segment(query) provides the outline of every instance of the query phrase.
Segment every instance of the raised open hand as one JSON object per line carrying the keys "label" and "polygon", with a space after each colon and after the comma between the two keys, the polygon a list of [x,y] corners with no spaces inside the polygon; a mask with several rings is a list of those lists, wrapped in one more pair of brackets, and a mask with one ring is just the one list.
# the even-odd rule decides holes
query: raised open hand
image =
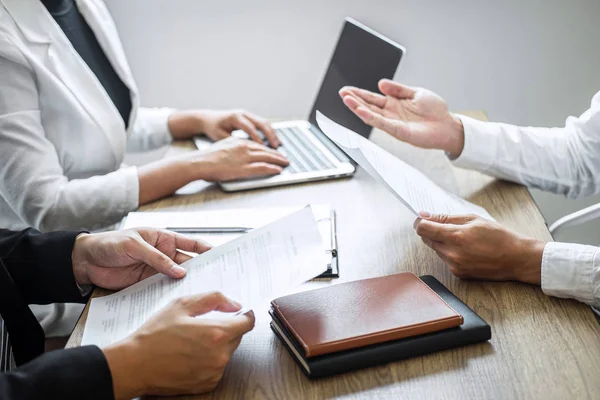
{"label": "raised open hand", "polygon": [[387,79],[383,79],[378,83],[381,94],[354,87],[344,87],[339,92],[345,105],[367,124],[386,132],[398,139],[418,147],[444,150],[456,157],[461,154],[464,144],[464,134],[462,124],[459,119],[449,112],[446,103],[440,96],[426,89],[405,86]]}

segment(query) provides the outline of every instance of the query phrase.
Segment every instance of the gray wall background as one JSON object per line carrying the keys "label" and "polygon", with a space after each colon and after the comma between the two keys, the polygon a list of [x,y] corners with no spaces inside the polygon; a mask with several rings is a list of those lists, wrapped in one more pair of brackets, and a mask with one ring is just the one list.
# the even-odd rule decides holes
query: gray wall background
{"label": "gray wall background", "polygon": [[[487,112],[491,120],[523,125],[562,126],[567,115],[578,115],[586,109],[593,94],[600,89],[600,24],[596,21],[600,11],[600,2],[596,0],[457,0],[453,1],[441,0],[301,0],[292,1],[272,0],[106,0],[119,30],[145,105],[167,105],[176,107],[243,108],[271,117],[304,116],[312,103],[345,16],[351,16],[405,45],[408,53],[395,79],[411,85],[428,87],[443,96],[453,110],[480,109]],[[562,215],[599,201],[599,197],[576,201],[532,191],[549,224]],[[596,244],[600,243],[600,223],[590,223],[557,239]]]}

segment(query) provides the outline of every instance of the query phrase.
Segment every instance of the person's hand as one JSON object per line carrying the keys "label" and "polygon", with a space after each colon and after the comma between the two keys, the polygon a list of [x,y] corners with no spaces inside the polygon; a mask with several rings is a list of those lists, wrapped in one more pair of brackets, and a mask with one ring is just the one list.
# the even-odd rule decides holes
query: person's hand
{"label": "person's hand", "polygon": [[198,394],[213,390],[221,379],[232,354],[239,345],[243,335],[253,329],[255,320],[253,312],[218,319],[200,318],[195,317],[215,310],[226,312],[237,312],[242,306],[217,292],[181,298],[173,302],[157,314],[130,337],[103,350],[105,354],[112,376],[114,393],[117,400],[128,399],[143,395],[171,395]]}
{"label": "person's hand", "polygon": [[81,234],[76,238],[72,256],[73,269],[76,281],[81,286],[92,284],[104,288],[112,290],[122,289],[159,272],[174,278],[181,278],[186,275],[186,270],[178,265],[192,258],[178,250],[198,253],[202,253],[210,249],[210,245],[200,240],[195,239],[169,231],[149,228],[135,229],[94,234]]}
{"label": "person's hand", "polygon": [[459,278],[468,278],[490,280],[515,280],[540,285],[541,277],[541,263],[545,242],[525,237],[509,230],[497,223],[472,215],[453,216],[443,215],[431,215],[422,211],[421,218],[416,220],[414,226],[416,231],[426,245],[433,249],[448,266],[452,273]]}
{"label": "person's hand", "polygon": [[281,173],[284,167],[289,165],[289,161],[279,152],[252,141],[232,137],[218,142],[203,151],[193,153],[189,156],[199,174],[198,179],[214,182],[220,182],[253,177],[275,175]]}
{"label": "person's hand", "polygon": [[238,130],[242,130],[248,134],[251,140],[263,144],[263,139],[258,131],[262,131],[265,137],[268,141],[271,147],[276,148],[280,146],[280,142],[275,132],[267,120],[244,110],[223,111],[203,110],[197,110],[193,111],[174,112],[169,118],[169,129],[172,135],[176,139],[188,139],[195,135],[202,133],[212,140],[216,141],[224,139],[230,136],[233,131]]}
{"label": "person's hand", "polygon": [[354,87],[343,87],[339,93],[345,105],[359,117],[365,123],[388,133],[398,139],[418,147],[440,149],[448,152],[453,159],[459,156],[464,146],[464,133],[461,121],[449,112],[445,101],[438,95],[425,89],[408,87],[383,78],[379,83],[381,94]]}

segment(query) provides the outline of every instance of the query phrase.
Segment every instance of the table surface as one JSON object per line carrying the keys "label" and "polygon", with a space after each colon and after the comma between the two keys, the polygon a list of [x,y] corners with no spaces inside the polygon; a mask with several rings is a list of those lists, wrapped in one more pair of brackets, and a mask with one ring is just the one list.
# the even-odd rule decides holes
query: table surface
{"label": "table surface", "polygon": [[[177,398],[260,399],[377,398],[454,399],[477,398],[600,399],[600,326],[589,308],[574,301],[547,297],[538,287],[512,282],[488,282],[461,280],[453,276],[436,254],[425,246],[412,229],[413,215],[360,168],[353,178],[230,194],[224,193],[215,185],[200,184],[174,196],[143,207],[143,211],[174,211],[279,206],[330,203],[337,212],[340,278],[326,281],[312,281],[304,284],[310,288],[407,271],[420,275],[430,274],[436,277],[492,326],[492,338],[489,342],[446,351],[314,381],[305,377],[270,329],[267,308],[256,310],[256,328],[245,337],[232,359],[217,390],[206,395]],[[542,216],[525,187],[496,180],[478,173],[448,166],[462,196],[486,208],[500,223],[521,233],[545,240],[552,240]],[[88,304],[66,347],[80,345],[89,304]],[[169,154],[190,151],[190,143],[173,145]],[[477,118],[486,119],[483,113],[468,113]],[[104,295],[109,292],[97,290],[94,296]],[[394,146],[384,139],[380,145]]]}

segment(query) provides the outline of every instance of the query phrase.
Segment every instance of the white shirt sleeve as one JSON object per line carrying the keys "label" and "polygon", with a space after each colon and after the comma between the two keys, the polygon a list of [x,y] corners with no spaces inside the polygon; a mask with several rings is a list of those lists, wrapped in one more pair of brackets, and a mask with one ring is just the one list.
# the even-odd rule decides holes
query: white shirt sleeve
{"label": "white shirt sleeve", "polygon": [[569,243],[549,242],[545,247],[542,260],[541,283],[543,291],[548,295],[564,298],[572,298],[600,309],[600,248],[593,246]]}
{"label": "white shirt sleeve", "polygon": [[125,168],[106,174],[84,179],[69,180],[65,175],[56,149],[51,141],[47,138],[42,124],[36,80],[28,66],[19,53],[13,49],[0,56],[0,168],[0,196],[26,224],[42,231],[83,228],[94,229],[117,223],[125,214],[138,208],[139,185],[136,167]]}
{"label": "white shirt sleeve", "polygon": [[572,197],[586,196],[600,193],[600,92],[594,96],[590,108],[578,118],[568,117],[564,128],[544,128],[522,127],[507,124],[484,122],[459,115],[464,127],[465,141],[463,152],[454,162],[457,166],[476,169],[494,176],[544,190]]}
{"label": "white shirt sleeve", "polygon": [[[543,128],[521,127],[505,124],[484,122],[461,116],[465,134],[465,144],[462,154],[453,162],[457,166],[476,169],[497,177],[571,197],[585,196],[600,193],[600,92],[594,96],[590,108],[578,118],[568,117],[564,128]],[[545,246],[541,269],[541,285],[544,292],[548,295],[579,300],[600,309],[600,255],[598,247],[567,243],[550,242]]]}
{"label": "white shirt sleeve", "polygon": [[138,107],[137,113],[127,144],[127,150],[131,152],[152,150],[170,144],[173,139],[168,128],[168,118],[175,110],[171,108],[152,108]]}

